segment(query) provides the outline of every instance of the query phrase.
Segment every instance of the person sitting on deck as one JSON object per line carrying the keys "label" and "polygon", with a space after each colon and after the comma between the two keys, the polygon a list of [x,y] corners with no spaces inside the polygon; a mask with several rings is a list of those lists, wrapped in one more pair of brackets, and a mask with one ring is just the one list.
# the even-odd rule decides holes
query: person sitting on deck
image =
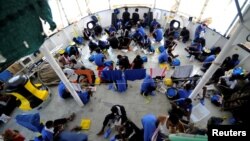
{"label": "person sitting on deck", "polygon": [[171,65],[172,60],[169,56],[166,50],[164,50],[158,57],[158,61],[160,64],[163,63],[170,63]]}
{"label": "person sitting on deck", "polygon": [[214,60],[215,60],[217,55],[219,54],[221,50],[217,49],[219,50],[216,50],[215,54],[213,54],[207,57],[203,62],[203,64],[201,69],[203,72],[207,72],[206,71],[210,66]]}
{"label": "person sitting on deck", "polygon": [[172,53],[177,45],[177,43],[175,42],[173,37],[172,36],[170,37],[166,40],[164,44],[164,48],[167,49],[169,55],[173,58],[175,58],[179,56],[180,55],[173,55],[173,53]]}
{"label": "person sitting on deck", "polygon": [[130,67],[130,65],[128,57],[124,55],[125,56],[119,55],[117,55],[117,59],[118,59],[117,65],[119,66],[119,69],[124,70],[125,69],[129,69]]}
{"label": "person sitting on deck", "polygon": [[105,130],[106,127],[111,128],[111,124],[115,124],[115,126],[119,126],[123,124],[128,120],[127,117],[126,112],[124,106],[120,105],[113,105],[111,108],[111,113],[107,115],[106,116],[104,120],[102,128],[97,134],[99,136],[104,134]]}
{"label": "person sitting on deck", "polygon": [[133,61],[131,65],[131,69],[140,69],[144,68],[143,63],[143,61],[140,55],[137,55],[135,59]]}
{"label": "person sitting on deck", "polygon": [[141,85],[141,92],[140,92],[143,96],[154,95],[153,91],[156,90],[156,85],[154,81],[151,77],[150,75],[146,75],[146,76],[143,81]]}
{"label": "person sitting on deck", "polygon": [[176,100],[169,103],[172,105],[172,111],[171,109],[170,114],[175,114],[181,119],[182,119],[184,115],[187,119],[186,121],[188,122],[190,119],[191,114],[193,106],[192,104],[192,100],[189,98],[183,98]]}
{"label": "person sitting on deck", "polygon": [[153,47],[152,47],[150,38],[146,35],[145,35],[143,39],[141,41],[142,48],[147,52],[148,52],[148,50],[151,55],[154,51]]}
{"label": "person sitting on deck", "polygon": [[185,28],[187,27],[183,27],[182,31],[181,31],[180,35],[182,39],[182,42],[185,43],[189,40],[190,36],[190,33],[188,29]]}
{"label": "person sitting on deck", "polygon": [[153,36],[156,42],[160,42],[163,38],[163,31],[160,24],[158,24],[157,27],[153,33]]}
{"label": "person sitting on deck", "polygon": [[[95,82],[95,74],[93,70],[86,68],[84,66],[79,69],[75,70],[75,74],[79,75],[78,76],[77,79],[77,83],[85,83],[89,84],[93,86]],[[84,77],[82,80],[82,76]]]}
{"label": "person sitting on deck", "polygon": [[177,92],[177,95],[178,99],[183,98],[188,98],[189,96],[192,92],[192,85],[190,84],[186,84],[183,89],[179,89]]}
{"label": "person sitting on deck", "polygon": [[206,40],[203,38],[197,38],[199,39],[195,39],[193,43],[191,44],[192,45],[184,49],[190,54],[188,57],[191,57],[191,55],[194,55],[196,59],[202,52],[204,46],[205,48]]}

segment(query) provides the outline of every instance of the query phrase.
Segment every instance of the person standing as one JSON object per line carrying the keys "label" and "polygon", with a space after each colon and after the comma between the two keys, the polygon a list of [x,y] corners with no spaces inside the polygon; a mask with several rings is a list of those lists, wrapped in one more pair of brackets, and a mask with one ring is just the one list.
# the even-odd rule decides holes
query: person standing
{"label": "person standing", "polygon": [[137,23],[140,19],[140,17],[138,13],[139,10],[140,9],[136,8],[134,13],[132,15],[133,25],[136,25]]}
{"label": "person standing", "polygon": [[125,12],[124,10],[122,17],[123,21],[123,25],[124,27],[125,23],[129,21],[130,19],[130,12],[129,14],[128,9],[129,8],[125,7]]}

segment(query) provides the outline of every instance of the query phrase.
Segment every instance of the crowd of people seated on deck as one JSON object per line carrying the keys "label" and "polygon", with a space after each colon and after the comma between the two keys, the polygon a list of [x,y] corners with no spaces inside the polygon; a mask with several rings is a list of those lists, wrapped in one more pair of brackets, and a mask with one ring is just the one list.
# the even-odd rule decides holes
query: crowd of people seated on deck
{"label": "crowd of people seated on deck", "polygon": [[[77,46],[77,43],[72,44],[64,50],[59,51],[58,61],[64,73],[70,81],[72,83],[80,84],[81,91],[76,91],[83,104],[88,104],[93,93],[90,86],[94,86],[97,78],[100,77],[102,82],[114,83],[119,90],[120,84],[124,84],[125,90],[128,88],[126,80],[119,80],[107,79],[105,71],[118,70],[123,72],[130,70],[145,69],[144,64],[144,58],[138,54],[131,62],[127,56],[118,54],[116,64],[114,60],[108,60],[107,51],[110,47],[113,49],[131,50],[131,41],[142,50],[145,55],[152,55],[156,50],[153,46],[154,43],[159,43],[163,41],[164,45],[157,48],[159,52],[158,59],[159,64],[167,63],[173,65],[179,55],[174,53],[179,41],[185,44],[190,42],[190,31],[184,26],[178,37],[178,31],[171,26],[164,31],[162,25],[154,18],[149,25],[149,35],[145,29],[148,16],[144,14],[144,20],[141,20],[138,13],[139,9],[136,8],[131,18],[127,8],[125,8],[125,12],[122,15],[122,19],[118,19],[116,25],[112,25],[103,31],[99,24],[97,30],[93,31],[87,28],[83,28],[83,38],[87,41],[91,56],[88,60],[92,62],[97,66],[98,72],[97,76],[93,69],[87,68],[80,60],[82,54]],[[113,141],[119,140],[140,141],[159,141],[167,139],[169,134],[177,133],[206,134],[207,129],[200,129],[196,128],[197,132],[191,132],[190,119],[193,107],[193,101],[189,97],[195,87],[190,83],[186,83],[181,87],[177,88],[176,95],[170,100],[171,108],[167,115],[157,115],[149,114],[145,115],[141,118],[142,130],[134,122],[130,120],[123,105],[113,105],[111,108],[111,113],[105,116],[100,132],[96,135],[104,135],[105,138],[108,138],[111,132],[111,128],[115,127],[116,134],[110,139]],[[215,83],[220,91],[229,94],[238,90],[237,85],[240,81],[249,81],[249,73],[247,74],[238,66],[240,62],[238,53],[231,56],[227,57],[220,67],[211,78],[208,84]],[[206,25],[202,23],[196,28],[194,38],[191,42],[185,49],[188,53],[188,57],[194,56],[194,58],[202,62],[201,71],[206,72],[221,51],[221,47],[211,47],[208,52],[205,47],[207,42],[204,36],[206,29]],[[36,139],[42,141],[47,141],[58,140],[60,133],[64,130],[63,125],[69,121],[72,121],[74,116],[72,114],[70,117],[46,122],[40,136]],[[146,73],[142,80],[141,88],[139,90],[141,95],[145,96],[154,95],[157,88],[155,79]],[[62,81],[58,85],[58,94],[60,98],[67,99],[73,97]],[[24,137],[17,131],[6,130],[4,134],[5,139],[9,136],[13,140],[24,140]],[[108,37],[106,40],[101,40],[99,37],[105,32]],[[5,109],[1,114],[9,115],[9,111]],[[1,101],[6,101],[6,96],[1,96]],[[72,130],[81,130],[79,126]],[[225,94],[224,98],[230,97]],[[71,80],[72,76],[76,79]],[[131,28],[135,29],[134,33]]]}

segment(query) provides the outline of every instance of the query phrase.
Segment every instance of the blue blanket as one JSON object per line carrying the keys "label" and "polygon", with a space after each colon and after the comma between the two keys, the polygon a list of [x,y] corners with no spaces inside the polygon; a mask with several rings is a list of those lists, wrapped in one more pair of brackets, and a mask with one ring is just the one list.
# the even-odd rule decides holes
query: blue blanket
{"label": "blue blanket", "polygon": [[125,70],[124,72],[126,81],[127,80],[131,80],[131,81],[144,79],[146,75],[146,69],[133,69],[129,70]]}
{"label": "blue blanket", "polygon": [[41,132],[43,128],[43,126],[40,122],[40,117],[39,113],[34,113],[36,114],[27,114],[17,115],[16,118],[16,122],[21,125],[34,132]]}
{"label": "blue blanket", "polygon": [[103,70],[102,72],[102,76],[104,80],[114,81],[115,80],[121,80],[122,78],[122,72],[119,70]]}
{"label": "blue blanket", "polygon": [[118,80],[116,81],[117,87],[118,92],[125,92],[127,89],[127,83],[124,77],[123,76],[121,80]]}

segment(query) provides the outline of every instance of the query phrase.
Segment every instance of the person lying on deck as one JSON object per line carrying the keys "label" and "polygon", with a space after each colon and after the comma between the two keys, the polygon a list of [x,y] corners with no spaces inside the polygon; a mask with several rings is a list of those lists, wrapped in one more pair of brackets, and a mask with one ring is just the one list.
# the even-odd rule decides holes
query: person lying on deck
{"label": "person lying on deck", "polygon": [[75,117],[75,113],[71,114],[69,117],[65,118],[62,118],[54,120],[55,121],[50,120],[46,122],[44,127],[41,132],[43,141],[52,141],[56,140],[61,131],[64,129],[65,124],[69,122],[69,121],[73,121],[74,117]]}

